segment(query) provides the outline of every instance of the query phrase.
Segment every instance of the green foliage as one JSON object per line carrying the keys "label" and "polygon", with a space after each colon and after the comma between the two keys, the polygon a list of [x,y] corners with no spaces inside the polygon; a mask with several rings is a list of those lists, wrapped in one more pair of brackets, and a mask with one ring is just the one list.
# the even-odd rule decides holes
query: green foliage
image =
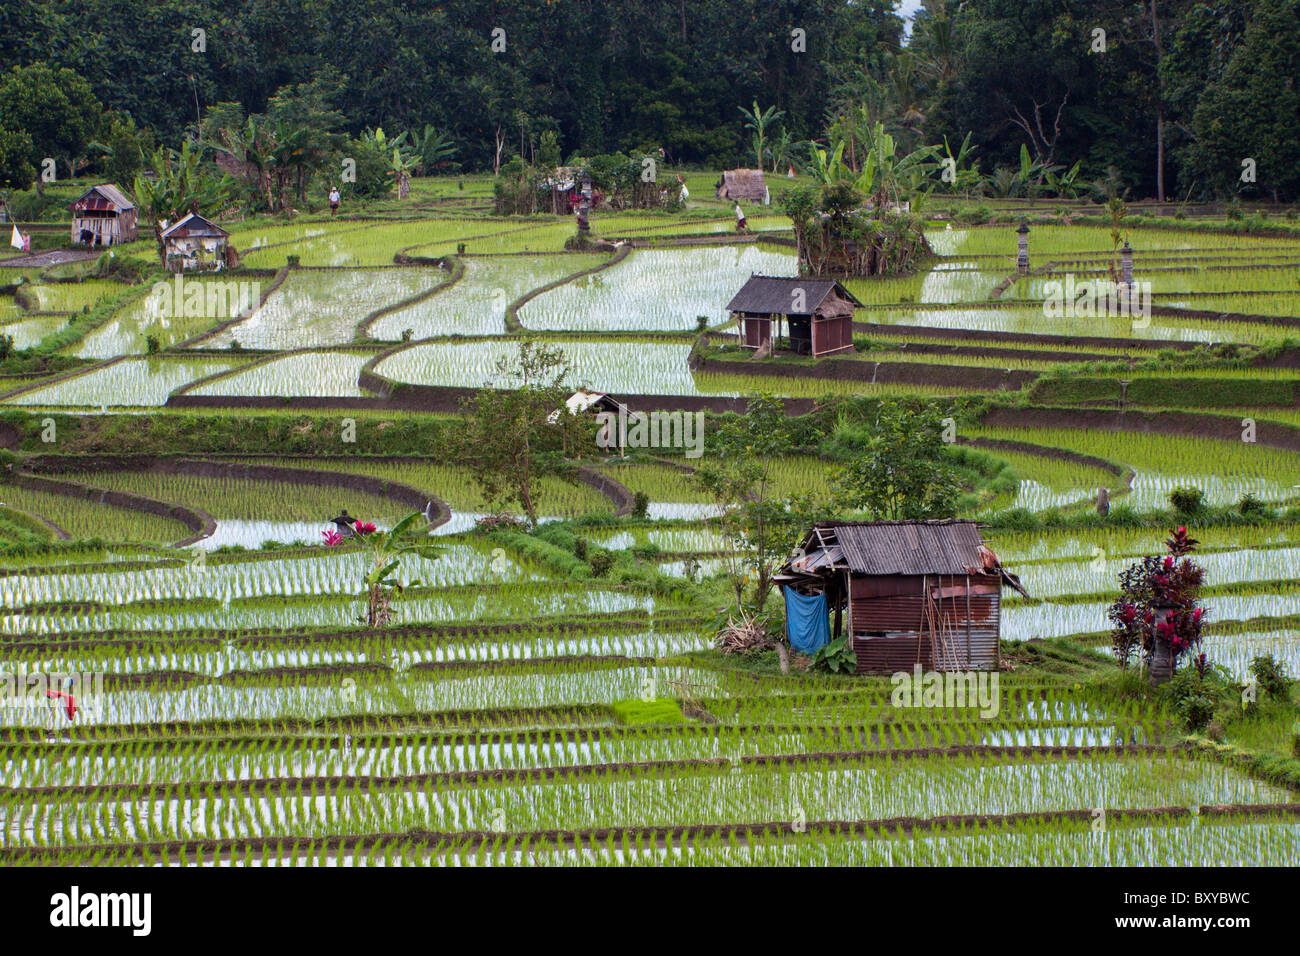
{"label": "green foliage", "polygon": [[650,501],[650,497],[645,491],[637,491],[634,495],[633,517],[641,519],[645,519]]}
{"label": "green foliage", "polygon": [[841,420],[824,450],[835,457],[849,460],[832,478],[838,499],[846,509],[865,512],[873,520],[907,520],[952,517],[961,485],[958,474],[949,462],[944,438],[946,410],[935,404],[916,406],[899,402],[883,402],[874,422],[868,425]]}
{"label": "green foliage", "polygon": [[617,556],[612,552],[607,550],[598,550],[590,555],[589,562],[592,576],[598,578],[604,577],[614,565]]}
{"label": "green foliage", "polygon": [[1289,700],[1293,680],[1287,672],[1285,661],[1278,661],[1270,654],[1253,657],[1249,663],[1249,670],[1260,690],[1272,699],[1285,702]]}
{"label": "green foliage", "polygon": [[832,673],[842,673],[852,674],[856,672],[857,661],[850,636],[847,634],[824,645],[816,651],[811,664],[812,668]]}
{"label": "green foliage", "polygon": [[463,460],[471,462],[476,481],[488,503],[516,503],[535,528],[537,523],[536,484],[548,474],[576,482],[576,475],[566,456],[566,450],[590,447],[590,419],[565,413],[565,402],[571,391],[565,383],[570,370],[564,353],[531,338],[520,341],[517,356],[500,358],[495,369],[495,387],[483,388],[462,403],[466,421],[460,453]]}
{"label": "green foliage", "polygon": [[648,701],[637,698],[613,702],[610,706],[616,720],[623,724],[630,725],[659,724],[676,724],[685,723],[686,719],[676,701],[672,699],[658,698]]}
{"label": "green foliage", "polygon": [[1195,514],[1201,510],[1203,503],[1203,491],[1199,488],[1188,486],[1180,486],[1170,492],[1169,497],[1170,503],[1180,514],[1189,516]]}
{"label": "green foliage", "polygon": [[737,607],[745,607],[747,586],[753,581],[752,607],[760,615],[772,585],[772,576],[796,546],[798,535],[824,513],[825,505],[809,493],[780,497],[772,464],[796,448],[781,399],[763,393],[749,398],[746,415],[722,418],[710,433],[707,459],[698,466],[692,480],[723,509],[718,528],[734,550],[725,559]]}

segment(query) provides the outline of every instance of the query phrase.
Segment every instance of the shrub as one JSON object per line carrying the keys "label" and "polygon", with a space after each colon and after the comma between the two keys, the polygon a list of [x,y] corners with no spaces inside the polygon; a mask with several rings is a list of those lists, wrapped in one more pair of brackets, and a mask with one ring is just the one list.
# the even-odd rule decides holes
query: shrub
{"label": "shrub", "polygon": [[1211,670],[1203,680],[1193,668],[1185,668],[1178,671],[1170,681],[1163,685],[1162,690],[1182,718],[1186,729],[1193,732],[1203,730],[1214,718],[1220,708],[1229,708],[1236,695],[1218,670]]}
{"label": "shrub", "polygon": [[1180,513],[1184,515],[1193,515],[1202,508],[1203,492],[1198,488],[1187,486],[1179,486],[1169,493],[1169,499],[1172,506]]}
{"label": "shrub", "polygon": [[7,358],[13,353],[15,344],[13,336],[7,334],[0,337],[0,360]]}
{"label": "shrub", "polygon": [[588,560],[588,553],[589,543],[587,538],[579,536],[575,538],[573,548],[575,557],[583,561]]}
{"label": "shrub", "polygon": [[1276,700],[1285,701],[1289,700],[1290,691],[1292,680],[1287,673],[1285,662],[1277,661],[1271,654],[1251,658],[1249,670],[1260,689],[1268,696]]}
{"label": "shrub", "polygon": [[600,550],[590,556],[589,563],[593,577],[603,577],[612,567],[615,561],[615,556],[611,551]]}
{"label": "shrub", "polygon": [[646,517],[650,500],[649,495],[643,491],[637,491],[634,496],[633,514],[636,518],[643,519]]}
{"label": "shrub", "polygon": [[147,354],[157,354],[160,350],[160,342],[157,336],[151,334],[146,336]]}
{"label": "shrub", "polygon": [[1237,509],[1240,514],[1245,517],[1263,516],[1267,514],[1269,510],[1262,502],[1250,493],[1245,493],[1238,502]]}
{"label": "shrub", "polygon": [[708,329],[709,321],[708,316],[704,315],[698,315],[696,318],[696,327],[698,332],[704,332]]}

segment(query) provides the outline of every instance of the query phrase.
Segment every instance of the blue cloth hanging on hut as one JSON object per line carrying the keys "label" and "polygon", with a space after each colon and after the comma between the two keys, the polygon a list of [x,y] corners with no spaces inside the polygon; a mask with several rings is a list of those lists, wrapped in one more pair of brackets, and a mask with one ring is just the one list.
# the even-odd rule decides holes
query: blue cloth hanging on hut
{"label": "blue cloth hanging on hut", "polygon": [[810,596],[801,595],[790,587],[784,588],[786,609],[787,631],[790,643],[794,649],[810,655],[829,642],[828,608],[825,594]]}

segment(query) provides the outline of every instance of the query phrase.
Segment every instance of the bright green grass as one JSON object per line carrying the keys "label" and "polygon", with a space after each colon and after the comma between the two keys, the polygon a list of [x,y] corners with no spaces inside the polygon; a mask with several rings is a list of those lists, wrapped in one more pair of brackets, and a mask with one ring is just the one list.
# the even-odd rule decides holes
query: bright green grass
{"label": "bright green grass", "polygon": [[1196,437],[1064,429],[977,429],[972,434],[988,437],[1017,440],[1079,451],[1132,467],[1137,472],[1131,493],[1121,500],[1136,509],[1168,506],[1168,492],[1179,486],[1196,486],[1203,491],[1206,504],[1231,504],[1248,492],[1263,500],[1283,499],[1294,495],[1293,486],[1300,482],[1300,456],[1254,443],[1232,442]]}
{"label": "bright green grass", "polygon": [[[369,475],[410,485],[441,498],[455,511],[484,512],[489,510],[470,469],[461,466],[405,461],[370,461],[339,459],[328,459],[303,462],[267,458],[263,459],[246,459],[254,463],[299,465],[343,472]],[[539,515],[551,517],[574,517],[584,514],[613,512],[613,504],[596,490],[584,484],[569,484],[557,478],[547,477],[541,480],[535,498]]]}
{"label": "bright green grass", "polygon": [[102,301],[120,298],[131,292],[132,288],[116,281],[104,279],[88,279],[81,282],[43,283],[29,287],[27,292],[38,300],[41,311],[54,311],[75,312],[87,307],[93,308]]}
{"label": "bright green grass", "polygon": [[165,474],[149,472],[124,471],[68,474],[70,479],[97,486],[127,491],[198,508],[217,518],[242,520],[319,521],[322,515],[337,513],[340,497],[345,498],[350,512],[359,515],[392,515],[404,508],[388,498],[340,488],[254,479]]}

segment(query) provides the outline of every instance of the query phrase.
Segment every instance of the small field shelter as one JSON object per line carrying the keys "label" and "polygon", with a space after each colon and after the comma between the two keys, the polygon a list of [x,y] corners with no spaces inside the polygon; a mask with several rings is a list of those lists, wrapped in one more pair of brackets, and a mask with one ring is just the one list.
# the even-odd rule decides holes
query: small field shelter
{"label": "small field shelter", "polygon": [[200,215],[191,213],[163,231],[162,237],[166,267],[172,272],[195,271],[214,271],[225,265],[229,233]]}
{"label": "small field shelter", "polygon": [[132,242],[137,238],[137,209],[134,203],[114,184],[102,184],[88,189],[70,205],[72,212],[70,240],[73,245],[96,246],[107,246]]}
{"label": "small field shelter", "polygon": [[[859,673],[893,673],[912,669],[918,663],[926,670],[999,670],[1000,600],[1003,583],[1028,596],[1017,577],[1003,568],[996,555],[985,544],[974,521],[947,519],[922,521],[826,522],[813,526],[802,541],[798,556],[780,569],[775,579],[786,596],[788,628],[828,630],[828,615],[834,614],[834,639],[846,631],[850,635]],[[804,646],[805,634],[789,633],[793,646]]]}
{"label": "small field shelter", "polygon": [[786,319],[791,350],[798,354],[819,357],[839,352],[853,351],[852,326],[854,310],[863,304],[837,280],[805,277],[777,277],[757,275],[751,277],[726,306],[736,321],[741,345],[754,349],[763,348],[774,336],[780,337],[779,321],[783,315]]}

